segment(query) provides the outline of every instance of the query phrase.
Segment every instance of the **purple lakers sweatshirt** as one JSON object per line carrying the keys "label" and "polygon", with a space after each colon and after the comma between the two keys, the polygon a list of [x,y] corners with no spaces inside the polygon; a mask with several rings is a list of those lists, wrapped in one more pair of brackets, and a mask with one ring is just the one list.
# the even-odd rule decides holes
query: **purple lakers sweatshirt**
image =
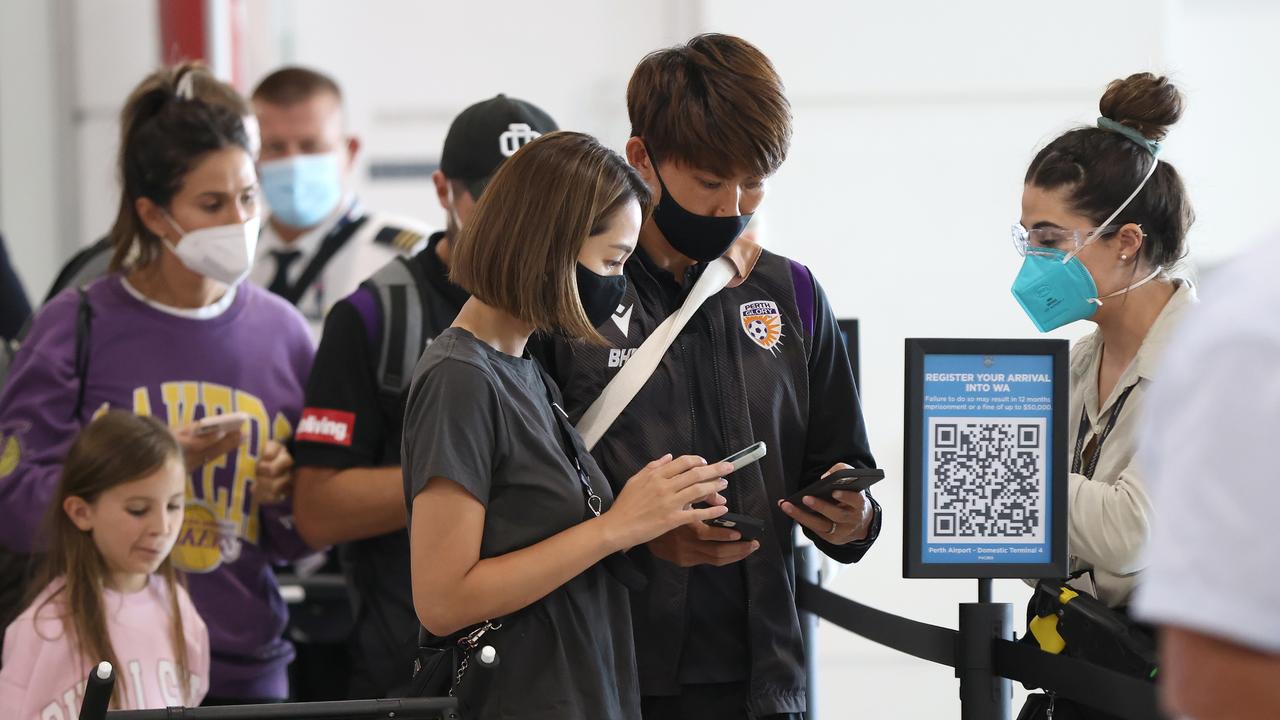
{"label": "purple lakers sweatshirt", "polygon": [[286,668],[294,652],[282,635],[288,616],[270,565],[302,557],[310,551],[293,528],[290,505],[259,506],[249,490],[266,440],[288,441],[299,416],[314,350],[307,323],[294,308],[272,294],[247,283],[239,285],[231,303],[216,316],[200,319],[173,315],[138,298],[114,274],[92,284],[87,291],[92,316],[81,418],[73,417],[80,381],[75,370],[76,326],[80,300],[75,289],[64,291],[41,310],[15,359],[0,399],[0,545],[25,553],[35,548],[42,518],[55,493],[63,457],[83,424],[110,407],[155,416],[175,429],[212,414],[242,411],[252,416],[240,448],[193,471],[188,481],[186,516],[173,555],[176,566],[186,572],[192,600],[208,626],[212,659],[208,696],[236,698],[284,698],[287,692]]}

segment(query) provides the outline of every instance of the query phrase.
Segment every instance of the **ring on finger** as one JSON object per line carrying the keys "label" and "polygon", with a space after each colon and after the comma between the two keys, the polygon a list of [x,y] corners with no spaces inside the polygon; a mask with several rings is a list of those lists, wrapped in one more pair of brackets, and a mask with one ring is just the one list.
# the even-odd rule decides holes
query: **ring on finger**
{"label": "ring on finger", "polygon": [[837,527],[837,523],[833,520],[831,528],[828,532],[829,535],[833,535],[836,533]]}

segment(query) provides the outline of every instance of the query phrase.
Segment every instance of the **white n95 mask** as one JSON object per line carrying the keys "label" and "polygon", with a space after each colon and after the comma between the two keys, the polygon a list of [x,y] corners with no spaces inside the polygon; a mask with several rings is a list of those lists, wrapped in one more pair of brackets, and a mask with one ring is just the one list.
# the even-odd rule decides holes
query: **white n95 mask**
{"label": "white n95 mask", "polygon": [[261,220],[256,216],[243,223],[203,228],[189,232],[184,231],[166,212],[166,217],[176,230],[182,233],[182,239],[176,246],[162,237],[162,242],[189,270],[230,286],[238,285],[249,273],[254,259]]}

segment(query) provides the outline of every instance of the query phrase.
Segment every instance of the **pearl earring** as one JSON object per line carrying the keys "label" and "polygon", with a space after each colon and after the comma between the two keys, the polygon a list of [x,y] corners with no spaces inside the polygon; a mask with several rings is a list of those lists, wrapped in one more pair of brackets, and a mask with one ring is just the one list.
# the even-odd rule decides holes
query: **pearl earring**
{"label": "pearl earring", "polygon": [[1120,257],[1121,260],[1127,260],[1127,255],[1123,254]]}

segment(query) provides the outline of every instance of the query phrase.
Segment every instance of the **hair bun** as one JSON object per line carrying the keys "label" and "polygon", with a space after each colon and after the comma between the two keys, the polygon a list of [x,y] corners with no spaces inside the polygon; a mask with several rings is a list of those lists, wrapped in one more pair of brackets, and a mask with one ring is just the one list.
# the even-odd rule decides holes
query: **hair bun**
{"label": "hair bun", "polygon": [[1133,128],[1149,139],[1159,141],[1165,139],[1169,128],[1180,119],[1184,108],[1183,95],[1166,76],[1156,76],[1151,73],[1138,73],[1125,78],[1112,81],[1108,86],[1099,103],[1101,115],[1114,121]]}

